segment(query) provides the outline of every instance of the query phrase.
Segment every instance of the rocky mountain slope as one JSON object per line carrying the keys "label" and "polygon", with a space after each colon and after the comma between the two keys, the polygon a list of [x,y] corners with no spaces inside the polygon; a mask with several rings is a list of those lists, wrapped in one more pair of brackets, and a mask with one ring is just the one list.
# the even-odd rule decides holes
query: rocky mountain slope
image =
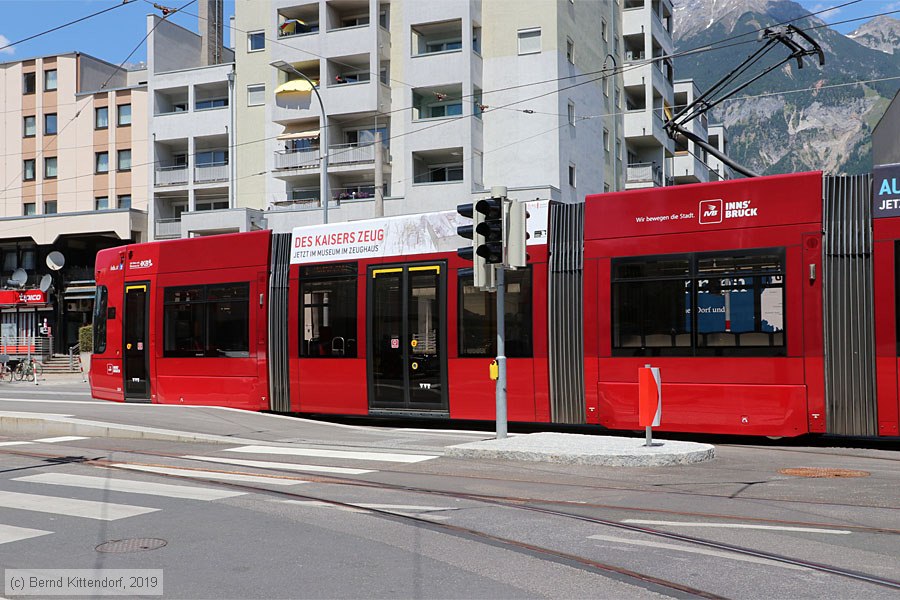
{"label": "rocky mountain slope", "polygon": [[[757,36],[760,29],[787,21],[804,30],[820,44],[825,54],[825,65],[820,67],[810,56],[801,70],[792,62],[771,73],[713,111],[709,122],[725,124],[728,129],[732,158],[758,172],[768,174],[820,169],[831,174],[863,173],[871,170],[871,131],[900,85],[900,79],[877,81],[900,76],[900,61],[885,52],[867,47],[831,29],[797,3],[786,0],[683,0],[675,10],[674,33],[676,52],[711,45],[716,49],[675,59],[675,71],[677,79],[694,78],[702,92],[758,48]],[[769,55],[787,56],[787,48],[776,48]]]}
{"label": "rocky mountain slope", "polygon": [[847,36],[862,45],[888,54],[900,53],[900,20],[885,15],[881,15],[865,23]]}

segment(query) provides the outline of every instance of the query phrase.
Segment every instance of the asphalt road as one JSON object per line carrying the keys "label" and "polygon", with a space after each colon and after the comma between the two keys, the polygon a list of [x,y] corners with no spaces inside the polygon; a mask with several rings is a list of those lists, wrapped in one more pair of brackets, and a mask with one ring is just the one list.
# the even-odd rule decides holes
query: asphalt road
{"label": "asphalt road", "polygon": [[[633,598],[656,597],[801,598],[896,598],[900,592],[889,580],[900,579],[900,462],[896,453],[875,450],[719,445],[715,461],[678,467],[633,469],[450,459],[440,455],[443,444],[472,434],[349,428],[303,423],[292,438],[290,421],[279,431],[286,443],[276,448],[244,444],[196,444],[102,438],[50,439],[8,433],[0,437],[0,562],[7,575],[14,569],[162,569],[164,598]],[[16,388],[15,397],[41,403],[14,402],[0,389],[0,411],[48,410],[92,417],[103,408],[90,404],[78,382],[49,382],[34,389]],[[861,477],[807,478],[781,473],[790,467],[856,470]],[[144,544],[113,544],[113,552],[97,551],[106,542],[138,539]]]}

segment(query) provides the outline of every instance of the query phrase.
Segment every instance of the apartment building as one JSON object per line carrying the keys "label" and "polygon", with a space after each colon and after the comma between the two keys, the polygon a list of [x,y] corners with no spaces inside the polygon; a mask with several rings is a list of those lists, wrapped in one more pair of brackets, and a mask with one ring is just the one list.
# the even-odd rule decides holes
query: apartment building
{"label": "apartment building", "polygon": [[235,202],[233,198],[234,162],[231,155],[234,142],[234,52],[222,46],[222,0],[206,0],[199,4],[200,35],[154,15],[147,17],[148,45],[148,94],[151,111],[149,152],[154,166],[149,172],[148,187],[151,191],[149,212],[154,240],[251,230],[260,227],[258,211],[234,210]]}
{"label": "apartment building", "polygon": [[[586,194],[616,187],[615,148],[620,148],[624,127],[613,102],[621,97],[621,77],[603,77],[603,69],[621,65],[621,51],[615,47],[622,20],[618,2],[435,0],[398,1],[358,0],[237,0],[232,33],[235,53],[236,206],[264,210],[268,227],[278,230],[322,221],[320,158],[326,153],[330,220],[363,219],[377,215],[376,186],[382,190],[384,215],[451,209],[495,185],[507,185],[511,197],[579,202]],[[307,81],[316,86],[317,98]]]}
{"label": "apartment building", "polygon": [[625,107],[626,178],[625,187],[631,189],[666,185],[672,183],[670,175],[666,173],[666,164],[674,156],[675,144],[668,136],[664,128],[665,119],[671,115],[674,103],[674,71],[671,59],[662,57],[672,55],[674,48],[672,40],[673,12],[671,0],[623,0],[624,81]]}
{"label": "apartment building", "polygon": [[91,321],[94,258],[98,249],[147,239],[146,205],[147,141],[146,92],[142,71],[126,72],[113,65],[84,54],[75,52],[0,63],[0,138],[2,145],[0,208],[0,335],[8,344],[24,336],[39,336],[43,352],[49,352],[49,341],[53,338],[54,350],[62,352],[77,341],[77,327]]}

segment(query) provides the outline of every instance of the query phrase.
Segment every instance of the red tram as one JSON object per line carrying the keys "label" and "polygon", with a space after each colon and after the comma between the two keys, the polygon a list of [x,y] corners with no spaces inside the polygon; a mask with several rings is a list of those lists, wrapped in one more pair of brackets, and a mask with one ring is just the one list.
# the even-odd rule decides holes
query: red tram
{"label": "red tram", "polygon": [[[826,433],[898,436],[898,358],[896,301],[900,218],[879,218],[872,233],[870,177],[831,178],[808,173],[589,196],[584,204],[530,203],[529,267],[507,273],[506,304],[509,419],[516,421],[596,424],[611,429],[637,429],[637,371],[645,363],[660,367],[663,381],[662,430],[776,436]],[[495,299],[473,287],[471,265],[456,257],[458,214],[446,212],[296,228],[291,235],[263,231],[132,245],[100,251],[96,262],[95,349],[90,376],[93,396],[116,401],[214,405],[280,412],[433,416],[454,419],[494,419],[494,387],[486,372],[495,351]]]}

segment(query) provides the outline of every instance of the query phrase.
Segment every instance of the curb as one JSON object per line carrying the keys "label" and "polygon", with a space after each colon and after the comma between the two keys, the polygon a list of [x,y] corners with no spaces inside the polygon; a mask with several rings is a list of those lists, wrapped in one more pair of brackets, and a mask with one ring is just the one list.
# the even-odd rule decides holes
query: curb
{"label": "curb", "polygon": [[715,458],[715,448],[707,444],[658,440],[659,444],[649,448],[643,447],[643,439],[551,433],[537,433],[500,440],[489,440],[469,443],[448,447],[445,457],[466,459],[499,460],[619,467],[661,467],[694,464]]}
{"label": "curb", "polygon": [[51,415],[43,416],[26,416],[0,413],[0,434],[21,436],[25,435],[58,436],[71,435],[75,436],[186,442],[270,445],[269,443],[257,440],[180,431],[118,424]]}

